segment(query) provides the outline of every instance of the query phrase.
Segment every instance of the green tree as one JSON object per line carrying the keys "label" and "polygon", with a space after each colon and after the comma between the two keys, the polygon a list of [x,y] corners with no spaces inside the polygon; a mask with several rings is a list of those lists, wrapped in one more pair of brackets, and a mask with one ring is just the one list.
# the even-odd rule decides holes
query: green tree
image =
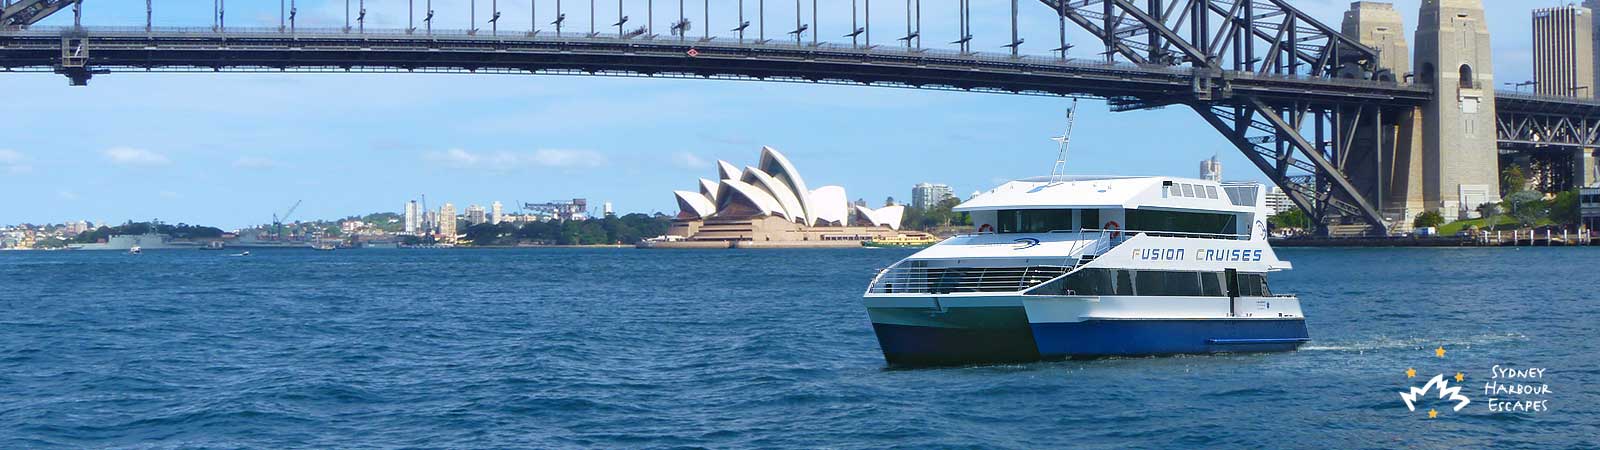
{"label": "green tree", "polygon": [[1299,208],[1291,208],[1282,212],[1269,217],[1268,221],[1274,228],[1289,229],[1307,229],[1311,227],[1311,221],[1307,215]]}
{"label": "green tree", "polygon": [[1520,226],[1526,227],[1534,225],[1540,220],[1546,218],[1549,213],[1549,205],[1543,201],[1543,196],[1537,192],[1529,191],[1520,191],[1507,196],[1502,203],[1502,207],[1508,211],[1508,215],[1518,222]]}
{"label": "green tree", "polygon": [[1503,196],[1522,191],[1526,189],[1528,182],[1527,177],[1519,166],[1512,164],[1502,170],[1501,179],[1501,194]]}
{"label": "green tree", "polygon": [[1548,212],[1550,219],[1554,222],[1561,225],[1577,225],[1581,220],[1581,215],[1579,199],[1579,193],[1577,189],[1557,194],[1554,198],[1549,201]]}
{"label": "green tree", "polygon": [[1442,214],[1436,211],[1427,211],[1420,214],[1414,219],[1413,226],[1416,228],[1423,228],[1436,227],[1446,224]]}
{"label": "green tree", "polygon": [[1484,219],[1484,226],[1480,228],[1487,231],[1491,231],[1497,228],[1500,222],[1501,209],[1499,205],[1495,203],[1486,203],[1479,206],[1477,210]]}

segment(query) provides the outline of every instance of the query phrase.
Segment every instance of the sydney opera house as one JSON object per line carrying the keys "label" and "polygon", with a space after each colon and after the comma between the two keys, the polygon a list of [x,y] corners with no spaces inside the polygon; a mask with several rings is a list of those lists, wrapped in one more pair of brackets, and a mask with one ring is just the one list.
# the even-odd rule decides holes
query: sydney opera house
{"label": "sydney opera house", "polygon": [[724,161],[717,161],[719,180],[700,179],[697,191],[674,191],[680,209],[666,238],[649,243],[651,247],[672,248],[788,247],[831,247],[858,246],[865,240],[897,236],[904,209],[898,205],[874,209],[850,203],[844,189],[838,186],[826,186],[810,189],[793,164],[781,153],[771,147],[763,147],[758,165],[739,168]]}

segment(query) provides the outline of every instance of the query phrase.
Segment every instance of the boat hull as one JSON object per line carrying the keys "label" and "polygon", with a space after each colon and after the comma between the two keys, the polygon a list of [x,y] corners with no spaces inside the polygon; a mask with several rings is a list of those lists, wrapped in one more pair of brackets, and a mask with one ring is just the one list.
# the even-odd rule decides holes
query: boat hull
{"label": "boat hull", "polygon": [[989,302],[982,299],[948,299],[943,303],[929,298],[892,300],[867,308],[875,333],[886,361],[895,365],[940,365],[1036,361],[1040,358],[1028,322],[1026,312],[1020,302],[1001,300],[999,305],[975,305]]}
{"label": "boat hull", "polygon": [[1226,352],[1269,352],[1292,351],[1310,339],[1303,319],[1153,319],[1093,320],[1065,323],[1034,323],[1029,326],[1042,358],[1061,358],[1221,353]]}
{"label": "boat hull", "polygon": [[[903,297],[899,298],[869,298],[867,310],[885,360],[892,365],[949,365],[1023,362],[1052,359],[1189,354],[1274,352],[1293,351],[1310,340],[1303,316],[1246,318],[1219,316],[1215,317],[1086,319],[1081,316],[1065,317],[1060,310],[1029,301],[1019,297]],[[1046,300],[1070,308],[1082,306],[1149,309],[1148,302],[1169,302],[1165,299],[1072,299],[1064,301]],[[1298,311],[1297,302],[1283,298],[1277,302]]]}

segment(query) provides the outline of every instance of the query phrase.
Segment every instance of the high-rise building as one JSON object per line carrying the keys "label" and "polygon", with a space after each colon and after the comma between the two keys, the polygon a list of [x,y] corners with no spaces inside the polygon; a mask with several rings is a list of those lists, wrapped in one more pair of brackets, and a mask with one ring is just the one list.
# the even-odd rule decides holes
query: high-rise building
{"label": "high-rise building", "polygon": [[440,209],[438,215],[439,233],[443,242],[451,243],[455,242],[457,234],[457,219],[453,204],[446,202]]}
{"label": "high-rise building", "polygon": [[405,204],[404,225],[404,230],[406,234],[422,234],[422,222],[423,218],[421,213],[421,209],[417,201],[413,200]]}
{"label": "high-rise building", "polygon": [[1204,180],[1221,182],[1222,176],[1222,165],[1215,154],[1212,158],[1200,162],[1200,178]]}
{"label": "high-rise building", "polygon": [[1279,214],[1296,207],[1284,190],[1275,186],[1270,186],[1267,191],[1265,204],[1272,210],[1274,214]]}
{"label": "high-rise building", "polygon": [[467,207],[465,211],[466,220],[470,226],[476,226],[488,222],[488,218],[486,210],[481,206],[474,204]]}
{"label": "high-rise building", "polygon": [[1581,6],[1568,5],[1557,7],[1534,9],[1533,16],[1534,91],[1542,95],[1581,97],[1595,97],[1594,22],[1591,9]]}
{"label": "high-rise building", "polygon": [[603,207],[602,211],[603,215],[602,217],[610,217],[615,216],[612,203],[608,201],[603,202]]}
{"label": "high-rise building", "polygon": [[1496,107],[1490,34],[1481,0],[1423,0],[1415,42],[1416,81],[1433,87],[1436,93],[1422,111],[1423,191],[1426,209],[1439,212],[1447,221],[1476,217],[1478,205],[1499,201],[1499,159],[1496,124]]}
{"label": "high-rise building", "polygon": [[912,193],[912,207],[927,210],[931,209],[948,198],[953,198],[953,191],[948,185],[940,184],[921,183],[914,186]]}
{"label": "high-rise building", "polygon": [[496,225],[500,224],[505,219],[502,202],[496,201],[491,204],[491,211],[490,222]]}

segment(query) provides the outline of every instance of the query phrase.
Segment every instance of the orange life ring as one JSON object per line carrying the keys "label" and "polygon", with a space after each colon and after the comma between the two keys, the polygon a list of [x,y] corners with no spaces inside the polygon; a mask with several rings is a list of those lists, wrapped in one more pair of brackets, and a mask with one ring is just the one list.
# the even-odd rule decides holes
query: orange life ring
{"label": "orange life ring", "polygon": [[1121,226],[1118,222],[1114,221],[1109,221],[1104,225],[1104,229],[1111,231],[1110,236],[1112,239],[1116,239],[1120,238],[1122,233],[1120,232]]}
{"label": "orange life ring", "polygon": [[977,231],[980,233],[987,233],[995,231],[991,224],[982,224]]}

